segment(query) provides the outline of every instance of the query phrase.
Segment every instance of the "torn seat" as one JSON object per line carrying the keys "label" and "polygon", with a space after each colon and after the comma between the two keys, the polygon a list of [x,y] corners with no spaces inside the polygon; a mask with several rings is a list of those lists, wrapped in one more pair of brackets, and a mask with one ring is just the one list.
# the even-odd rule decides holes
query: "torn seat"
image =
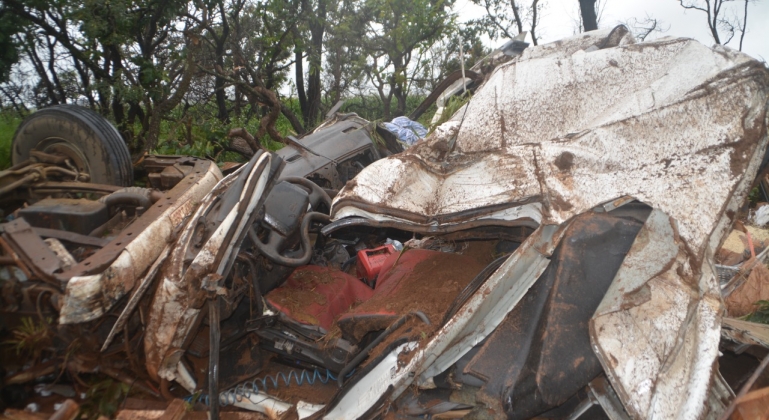
{"label": "torn seat", "polygon": [[421,311],[425,313],[433,325],[439,322],[460,291],[484,268],[483,264],[470,257],[458,254],[419,249],[409,249],[392,255],[385,260],[377,280],[373,296],[340,316],[337,322],[343,338],[358,344],[368,333],[385,329],[399,318],[410,312]]}
{"label": "torn seat", "polygon": [[278,314],[267,322],[260,322],[255,331],[260,338],[260,346],[264,349],[277,354],[297,365],[321,366],[338,373],[359,350],[357,346],[347,340],[328,334],[332,327],[335,319],[351,308],[367,300],[374,294],[373,290],[356,278],[341,271],[326,267],[314,266],[304,266],[296,269],[281,286],[271,291],[265,296],[267,304]]}
{"label": "torn seat", "polygon": [[[367,334],[383,330],[407,313],[417,311],[424,312],[434,326],[439,321],[457,296],[484,267],[482,263],[464,255],[426,250],[412,249],[390,256],[384,263],[374,290],[358,279],[343,272],[326,267],[306,266],[296,269],[284,284],[265,295],[268,305],[278,312],[271,325],[263,325],[257,330],[262,348],[281,355],[295,363],[308,363],[314,366],[321,366],[338,373],[359,351],[359,347]],[[340,329],[341,337],[334,333],[335,325]]]}

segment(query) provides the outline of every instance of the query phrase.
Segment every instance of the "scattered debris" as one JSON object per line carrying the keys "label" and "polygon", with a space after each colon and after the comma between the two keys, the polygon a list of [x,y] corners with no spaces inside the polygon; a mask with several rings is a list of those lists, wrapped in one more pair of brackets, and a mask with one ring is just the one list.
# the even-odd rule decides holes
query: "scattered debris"
{"label": "scattered debris", "polygon": [[769,300],[769,268],[762,263],[758,263],[750,270],[749,274],[740,274],[743,276],[747,275],[745,281],[727,296],[724,299],[728,315],[732,317],[743,317],[756,311],[759,307],[759,301],[764,300]]}

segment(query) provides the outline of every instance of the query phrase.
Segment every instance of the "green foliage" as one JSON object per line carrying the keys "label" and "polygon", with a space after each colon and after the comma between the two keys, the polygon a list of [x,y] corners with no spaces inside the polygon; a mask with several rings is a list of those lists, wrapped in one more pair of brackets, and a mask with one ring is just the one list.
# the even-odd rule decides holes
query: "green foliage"
{"label": "green foliage", "polygon": [[[360,46],[351,57],[357,64],[360,74],[365,75],[368,84],[374,86],[384,106],[383,118],[388,119],[393,115],[400,115],[405,113],[407,97],[412,94],[419,75],[423,74],[421,70],[428,61],[421,59],[428,54],[432,45],[453,31],[455,26],[454,17],[449,12],[453,0],[365,0],[360,2],[347,14],[352,22],[347,25],[351,32],[348,36],[354,37]],[[392,100],[396,101],[396,112],[390,113]]]}
{"label": "green foliage", "polygon": [[[475,57],[478,43],[466,40],[474,34],[455,35],[455,16],[450,13],[454,0],[369,0],[353,1],[309,0],[267,0],[255,2],[220,0],[191,1],[181,0],[4,0],[0,6],[0,25],[0,84],[6,64],[16,63],[15,51],[20,50],[27,62],[35,61],[34,65],[15,67],[13,80],[6,83],[0,95],[3,102],[38,107],[59,103],[84,103],[113,121],[136,157],[143,152],[186,154],[208,157],[220,161],[238,158],[226,150],[228,129],[242,126],[255,135],[259,130],[259,120],[273,101],[251,95],[242,85],[263,86],[278,93],[287,82],[288,74],[296,69],[296,55],[305,56],[305,92],[316,92],[308,101],[316,105],[321,91],[329,103],[304,108],[309,115],[327,108],[342,96],[358,95],[342,111],[355,112],[372,121],[409,113],[444,74],[458,64],[456,46],[464,39],[468,55]],[[275,127],[283,135],[296,134],[288,119],[280,115]],[[8,165],[4,159],[10,140],[3,143],[4,126],[0,128],[0,167]],[[303,116],[295,93],[283,100],[299,117]],[[268,149],[277,149],[283,145],[265,137],[258,140]],[[186,59],[194,56],[194,66]],[[429,112],[421,120],[429,120]]]}
{"label": "green foliage", "polygon": [[469,102],[472,96],[469,93],[465,95],[459,95],[451,97],[445,107],[442,114],[440,119],[433,125],[429,127],[430,133],[438,126],[446,122],[459,110],[466,104]]}
{"label": "green foliage", "polygon": [[765,300],[759,300],[756,304],[758,307],[755,312],[749,314],[742,318],[742,319],[747,321],[761,323],[765,324],[769,324],[769,301]]}
{"label": "green foliage", "polygon": [[[254,135],[260,130],[260,118],[243,115],[232,117],[230,123],[225,123],[215,118],[215,111],[205,106],[189,108],[183,115],[179,109],[175,110],[170,117],[161,124],[160,142],[153,152],[158,154],[187,155],[209,158],[219,162],[244,160],[238,153],[225,151],[225,147],[229,141],[227,134],[230,129],[242,127]],[[282,113],[275,124],[277,130],[282,136],[297,135],[287,118]],[[277,142],[266,135],[258,140],[267,150],[274,151],[283,147],[283,143]],[[283,102],[298,113],[299,104],[297,98],[288,98]]]}
{"label": "green foliage", "polygon": [[157,147],[153,152],[159,154],[188,155],[216,159],[217,153],[223,149],[223,141],[226,141],[226,128],[222,122],[215,118],[211,117],[204,119],[196,119],[192,121],[162,121],[160,139]]}
{"label": "green foliage", "polygon": [[[386,114],[383,103],[378,96],[370,95],[366,95],[347,99],[339,112],[345,113],[354,112],[361,117],[371,121],[382,121]],[[405,113],[407,115],[411,112],[427,97],[423,95],[411,95],[407,97]],[[396,103],[390,103],[390,114],[396,113]],[[428,115],[431,119],[432,114]],[[424,116],[420,120],[424,118]]]}
{"label": "green foliage", "polygon": [[760,187],[756,185],[749,193],[748,198],[751,205],[751,206],[755,206],[761,199],[762,193],[761,195]]}
{"label": "green foliage", "polygon": [[52,342],[53,334],[49,327],[50,319],[45,322],[36,323],[32,318],[28,317],[21,318],[21,325],[12,331],[12,338],[4,343],[14,347],[18,355],[22,355],[25,359],[34,363],[40,360],[44,351],[49,348]]}
{"label": "green foliage", "polygon": [[20,31],[22,27],[20,21],[13,16],[4,4],[0,4],[0,83],[5,82],[8,80],[12,66],[18,63],[20,57],[17,42],[13,39],[14,35]]}
{"label": "green foliage", "polygon": [[21,121],[21,119],[9,113],[0,113],[0,171],[11,166],[11,143],[16,130]]}
{"label": "green foliage", "polygon": [[116,414],[122,403],[130,391],[130,387],[126,384],[107,379],[90,386],[86,394],[85,400],[81,405],[78,418],[96,419],[102,416],[110,418]]}

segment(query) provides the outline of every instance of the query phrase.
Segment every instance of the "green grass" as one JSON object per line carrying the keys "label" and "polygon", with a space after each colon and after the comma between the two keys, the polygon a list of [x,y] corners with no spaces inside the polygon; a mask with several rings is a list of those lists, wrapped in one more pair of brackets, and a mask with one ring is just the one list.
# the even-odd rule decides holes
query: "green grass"
{"label": "green grass", "polygon": [[6,169],[11,166],[11,143],[16,129],[22,120],[17,117],[4,114],[0,114],[0,170]]}

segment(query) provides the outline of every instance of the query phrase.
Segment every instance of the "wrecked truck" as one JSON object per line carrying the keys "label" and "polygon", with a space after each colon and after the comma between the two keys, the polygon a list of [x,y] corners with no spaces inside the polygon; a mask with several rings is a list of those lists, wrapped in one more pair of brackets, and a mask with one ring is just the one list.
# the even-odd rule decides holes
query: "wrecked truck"
{"label": "wrecked truck", "polygon": [[[126,298],[99,295],[112,316],[104,323],[110,337],[100,343],[103,353],[122,347],[138,348],[143,373],[165,398],[204,404],[215,419],[222,410],[241,409],[263,413],[270,418],[377,418],[393,413],[397,416],[545,418],[720,418],[736,396],[717,368],[724,307],[714,259],[752,185],[766,164],[769,73],[763,64],[723,46],[707,47],[691,39],[666,38],[640,43],[622,26],[525,49],[520,55],[494,69],[464,108],[424,140],[406,151],[369,162],[337,194],[301,177],[282,177],[290,159],[262,151],[216,184],[200,201],[146,271],[132,285],[111,285]],[[65,326],[86,320],[69,320],[61,314],[58,321]]]}
{"label": "wrecked truck", "polygon": [[[3,388],[16,386],[58,371],[66,371],[74,375],[99,372],[158,397],[162,396],[156,387],[130,380],[140,362],[132,358],[140,340],[135,323],[115,319],[117,312],[133,305],[126,302],[126,294],[142,296],[160,263],[166,258],[168,245],[174,241],[179,230],[224,175],[213,161],[194,157],[146,155],[134,165],[120,134],[106,119],[90,110],[74,105],[59,105],[43,109],[25,118],[15,133],[12,146],[12,167],[0,172],[0,277],[3,303],[0,307],[0,329],[7,334],[25,325],[43,335],[44,353],[55,357],[37,357],[21,371],[16,372],[10,359],[3,370]],[[380,158],[402,150],[397,142],[374,142],[376,127],[368,121],[351,114],[334,114],[320,126],[301,139],[290,138],[288,144],[276,153],[287,163],[281,176],[314,187],[321,184],[332,194],[366,165]],[[105,352],[86,352],[85,361],[76,359],[61,360],[63,355],[80,346],[95,350],[105,347]],[[125,334],[123,350],[105,346],[115,334]],[[25,343],[3,335],[3,343],[25,348]],[[227,175],[240,165],[227,164],[222,168]],[[126,364],[126,355],[132,364]]]}

